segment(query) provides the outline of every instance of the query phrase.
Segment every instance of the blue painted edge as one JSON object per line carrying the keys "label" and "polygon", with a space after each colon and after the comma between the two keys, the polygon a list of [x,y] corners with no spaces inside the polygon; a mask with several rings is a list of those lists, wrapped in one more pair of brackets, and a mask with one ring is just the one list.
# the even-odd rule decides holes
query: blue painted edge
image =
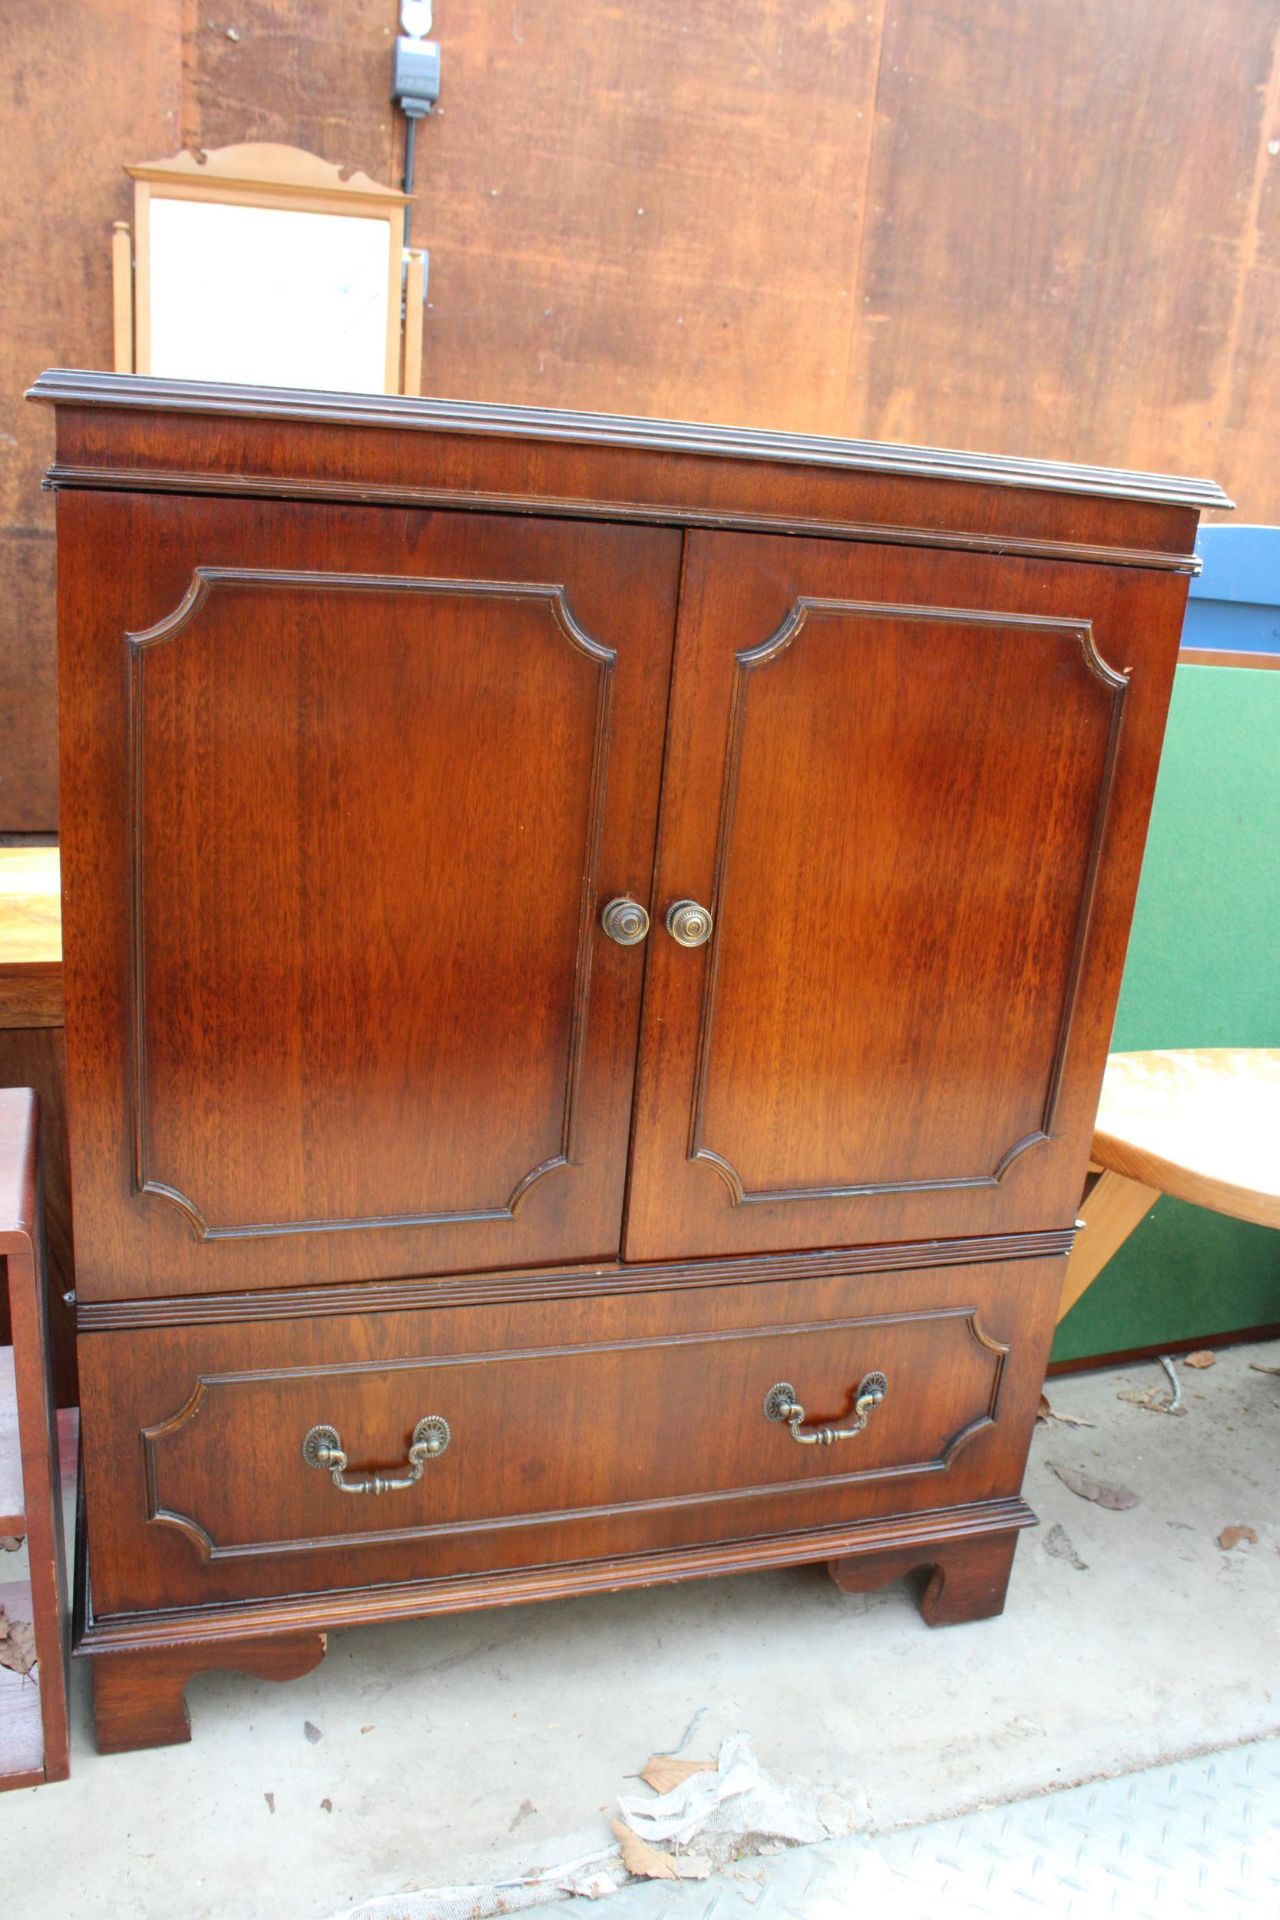
{"label": "blue painted edge", "polygon": [[1195,550],[1204,570],[1190,582],[1190,597],[1273,606],[1280,605],[1280,526],[1220,524],[1214,523],[1200,527]]}
{"label": "blue painted edge", "polygon": [[1201,527],[1195,547],[1204,571],[1190,582],[1183,646],[1280,655],[1280,526],[1211,524]]}

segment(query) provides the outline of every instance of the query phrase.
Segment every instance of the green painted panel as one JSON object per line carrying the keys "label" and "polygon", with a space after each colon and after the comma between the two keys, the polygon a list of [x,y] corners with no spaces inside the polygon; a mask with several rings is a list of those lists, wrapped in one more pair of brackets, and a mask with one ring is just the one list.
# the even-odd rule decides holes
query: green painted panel
{"label": "green painted panel", "polygon": [[1280,1233],[1163,1198],[1058,1327],[1051,1358],[1060,1361],[1223,1336],[1248,1328],[1280,1324]]}
{"label": "green painted panel", "polygon": [[1188,666],[1178,669],[1112,1045],[1117,1052],[1156,1047],[1280,1045],[1280,670]]}
{"label": "green painted panel", "polygon": [[[1280,1045],[1280,670],[1186,666],[1178,669],[1112,1045],[1117,1052],[1162,1047]],[[1061,1324],[1052,1352],[1055,1362],[1280,1322],[1280,1234],[1163,1199]]]}

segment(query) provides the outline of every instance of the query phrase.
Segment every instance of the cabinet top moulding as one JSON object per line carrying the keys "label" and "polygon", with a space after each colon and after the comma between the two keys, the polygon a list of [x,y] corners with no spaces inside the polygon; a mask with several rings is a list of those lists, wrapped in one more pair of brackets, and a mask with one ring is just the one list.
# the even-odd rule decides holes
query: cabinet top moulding
{"label": "cabinet top moulding", "polygon": [[860,537],[1198,572],[1193,550],[1198,513],[1233,505],[1215,482],[1045,461],[711,425],[460,401],[250,387],[54,369],[39,377],[27,397],[53,403],[60,413],[57,452],[48,485],[214,493],[430,507],[439,505]]}

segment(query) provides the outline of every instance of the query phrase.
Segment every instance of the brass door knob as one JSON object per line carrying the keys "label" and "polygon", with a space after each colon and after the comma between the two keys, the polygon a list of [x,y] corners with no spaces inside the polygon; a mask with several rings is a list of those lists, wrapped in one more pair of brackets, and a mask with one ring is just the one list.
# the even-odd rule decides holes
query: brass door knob
{"label": "brass door knob", "polygon": [[684,947],[693,948],[706,944],[713,930],[713,918],[709,910],[692,900],[687,899],[674,902],[667,911],[665,922],[667,930],[676,942]]}
{"label": "brass door knob", "polygon": [[642,942],[649,930],[650,920],[647,911],[640,903],[627,897],[616,897],[608,902],[601,914],[602,928],[609,938],[623,946],[631,946]]}

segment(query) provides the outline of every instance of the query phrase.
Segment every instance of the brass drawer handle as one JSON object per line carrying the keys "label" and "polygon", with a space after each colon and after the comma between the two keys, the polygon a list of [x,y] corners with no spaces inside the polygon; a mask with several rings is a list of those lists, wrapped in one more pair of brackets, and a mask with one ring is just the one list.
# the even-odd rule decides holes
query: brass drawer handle
{"label": "brass drawer handle", "polygon": [[328,1471],[336,1487],[345,1494],[378,1495],[412,1486],[421,1479],[426,1461],[440,1456],[450,1444],[451,1432],[448,1422],[441,1416],[431,1415],[418,1420],[408,1452],[408,1471],[401,1473],[374,1473],[345,1479],[348,1460],[337,1430],[330,1425],[318,1425],[309,1430],[302,1444],[303,1458],[309,1466]]}
{"label": "brass drawer handle", "polygon": [[887,1378],[882,1372],[874,1371],[864,1375],[859,1384],[854,1402],[855,1423],[850,1427],[821,1426],[806,1432],[801,1430],[805,1419],[804,1408],[796,1401],[795,1390],[789,1382],[776,1383],[765,1397],[764,1412],[767,1420],[788,1425],[793,1440],[802,1445],[830,1445],[856,1436],[866,1428],[870,1414],[883,1402],[888,1390]]}

